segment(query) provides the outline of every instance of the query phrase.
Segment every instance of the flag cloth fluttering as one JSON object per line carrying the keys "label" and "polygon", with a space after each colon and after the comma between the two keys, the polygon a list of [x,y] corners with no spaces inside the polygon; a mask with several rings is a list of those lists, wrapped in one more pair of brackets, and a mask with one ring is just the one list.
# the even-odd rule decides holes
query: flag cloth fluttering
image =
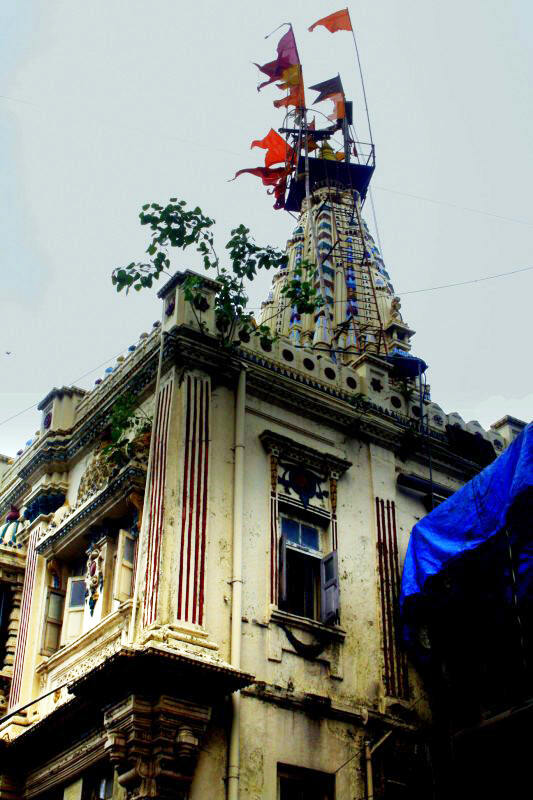
{"label": "flag cloth fluttering", "polygon": [[251,148],[258,147],[266,150],[265,159],[265,166],[268,167],[278,163],[289,163],[293,157],[293,149],[275,130],[271,129],[267,135],[261,140],[254,140],[251,144]]}
{"label": "flag cloth fluttering", "polygon": [[287,184],[287,176],[292,171],[290,167],[282,166],[284,167],[265,167],[247,168],[239,170],[235,173],[233,180],[246,172],[261,178],[263,184],[272,188],[268,189],[268,194],[273,194],[276,199],[274,206],[276,210],[284,207],[284,200]]}
{"label": "flag cloth fluttering", "polygon": [[305,101],[302,71],[293,30],[291,25],[287,33],[283,35],[277,46],[278,55],[276,59],[263,65],[255,64],[269,79],[259,84],[258,91],[271,83],[279,81],[278,88],[288,91],[288,95],[281,100],[273,101],[276,107],[288,106],[305,107]]}
{"label": "flag cloth fluttering", "polygon": [[334,103],[334,112],[327,117],[333,121],[337,119],[343,119],[345,116],[345,97],[340,75],[333,78],[309,87],[309,89],[320,93],[313,104],[327,100],[332,100]]}
{"label": "flag cloth fluttering", "polygon": [[342,9],[318,20],[310,26],[308,30],[311,32],[318,26],[323,26],[332,33],[342,30],[351,31],[353,30],[348,9]]}

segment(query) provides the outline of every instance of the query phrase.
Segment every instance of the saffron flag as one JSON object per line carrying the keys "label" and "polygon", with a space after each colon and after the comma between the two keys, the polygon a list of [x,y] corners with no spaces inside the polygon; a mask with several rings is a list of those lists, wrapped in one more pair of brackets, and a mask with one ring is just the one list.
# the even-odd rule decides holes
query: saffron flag
{"label": "saffron flag", "polygon": [[294,106],[297,108],[303,108],[305,105],[304,88],[302,82],[299,85],[291,88],[286,97],[274,101],[273,104],[276,108]]}
{"label": "saffron flag", "polygon": [[266,150],[265,159],[265,166],[268,167],[281,162],[285,163],[290,161],[293,156],[293,150],[288,144],[275,130],[271,129],[267,135],[261,140],[254,140],[251,144],[251,148],[258,147]]}
{"label": "saffron flag", "polygon": [[346,8],[331,14],[318,20],[309,27],[309,31],[311,32],[318,26],[324,26],[329,31],[333,33],[342,30],[351,31],[353,30],[348,9]]}

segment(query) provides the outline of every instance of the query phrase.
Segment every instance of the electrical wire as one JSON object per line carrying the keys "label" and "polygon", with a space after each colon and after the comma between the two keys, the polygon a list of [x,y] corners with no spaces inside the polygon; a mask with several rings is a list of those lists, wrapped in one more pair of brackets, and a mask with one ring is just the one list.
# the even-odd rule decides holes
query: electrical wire
{"label": "electrical wire", "polygon": [[[420,293],[473,284],[485,281],[509,276],[533,270],[533,266],[511,271],[469,280],[467,281],[453,283],[396,293],[400,296]],[[70,386],[81,380],[123,353],[128,348],[124,348],[121,351],[72,381]],[[37,407],[38,403],[35,403],[0,422],[0,426]],[[287,305],[280,309],[274,314],[266,319],[264,323],[273,319],[289,307]],[[292,347],[309,350],[314,349],[303,345],[292,345]],[[262,307],[250,307],[248,311],[260,311]],[[328,352],[345,352],[342,350],[328,350]],[[333,303],[346,302],[343,300],[335,300]]]}
{"label": "electrical wire", "polygon": [[[533,227],[533,222],[503,215],[471,207],[467,207],[447,201],[436,199],[381,186],[374,185],[374,189],[426,202],[450,207],[459,210],[474,213],[512,223]],[[194,146],[203,150],[207,149],[228,155],[241,157],[245,154],[224,148],[213,146],[212,142],[208,144],[185,138],[159,132],[158,137]],[[127,130],[149,136],[153,139],[154,131],[133,126],[119,125],[102,120],[103,125],[120,130]],[[47,110],[47,106],[11,96],[0,94],[0,99],[21,104],[40,109]],[[317,108],[307,109],[314,114],[322,114]]]}
{"label": "electrical wire", "polygon": [[533,227],[533,222],[521,219],[498,214],[471,207],[466,207],[452,202],[431,198],[397,190],[388,188],[382,186],[374,185],[374,189],[422,201],[445,206],[459,210],[466,211],[517,224]]}
{"label": "electrical wire", "polygon": [[[128,349],[125,347],[117,354],[108,358],[103,362],[93,368],[69,383],[70,386],[75,385],[79,381],[83,379],[102,367],[110,361],[118,357]],[[35,409],[39,404],[40,401],[28,407],[3,420],[0,422],[0,426],[9,422],[30,410]]]}
{"label": "electrical wire", "polygon": [[[446,284],[418,289],[396,292],[396,295],[403,296],[410,294],[414,294],[421,293],[460,286],[469,285],[485,281],[509,276],[533,270],[533,266],[502,273],[472,279],[465,281]],[[253,311],[257,311],[261,310],[261,307],[252,307],[247,310]],[[341,303],[347,301],[341,300],[335,300],[334,303]]]}

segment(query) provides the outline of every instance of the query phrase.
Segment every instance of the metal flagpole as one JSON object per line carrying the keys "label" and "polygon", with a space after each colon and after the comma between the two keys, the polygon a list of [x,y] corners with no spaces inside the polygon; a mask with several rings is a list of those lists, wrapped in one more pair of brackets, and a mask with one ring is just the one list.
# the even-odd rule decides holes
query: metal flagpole
{"label": "metal flagpole", "polygon": [[370,143],[373,144],[373,139],[366,94],[366,92],[363,75],[360,57],[353,24],[349,10],[350,9],[346,9],[350,18],[351,30],[354,43],[359,72],[360,76],[365,108],[370,139]]}

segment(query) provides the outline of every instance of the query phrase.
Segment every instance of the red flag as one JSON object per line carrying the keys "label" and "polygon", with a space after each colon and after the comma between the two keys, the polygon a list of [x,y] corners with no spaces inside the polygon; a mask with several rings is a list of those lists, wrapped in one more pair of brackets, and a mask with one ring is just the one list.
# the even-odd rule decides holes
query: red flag
{"label": "red flag", "polygon": [[261,178],[263,184],[272,188],[266,191],[270,194],[274,194],[275,199],[274,209],[280,209],[284,207],[287,182],[287,177],[291,170],[287,167],[270,168],[266,167],[257,167],[238,170],[232,180],[234,180],[243,173],[249,173]]}
{"label": "red flag", "polygon": [[329,31],[333,33],[342,30],[351,31],[353,30],[348,9],[343,9],[318,20],[309,27],[309,31],[312,32],[316,26],[324,26]]}
{"label": "red flag", "polygon": [[232,181],[242,174],[249,173],[261,178],[264,185],[271,186],[275,185],[281,178],[286,177],[287,173],[286,167],[278,167],[274,168],[264,167],[259,167],[255,168],[250,168],[242,169],[236,172]]}
{"label": "red flag", "polygon": [[261,140],[254,140],[251,144],[251,148],[255,147],[259,147],[267,150],[265,157],[265,166],[268,167],[281,162],[285,163],[291,160],[293,155],[293,150],[275,130],[271,129],[267,135]]}

